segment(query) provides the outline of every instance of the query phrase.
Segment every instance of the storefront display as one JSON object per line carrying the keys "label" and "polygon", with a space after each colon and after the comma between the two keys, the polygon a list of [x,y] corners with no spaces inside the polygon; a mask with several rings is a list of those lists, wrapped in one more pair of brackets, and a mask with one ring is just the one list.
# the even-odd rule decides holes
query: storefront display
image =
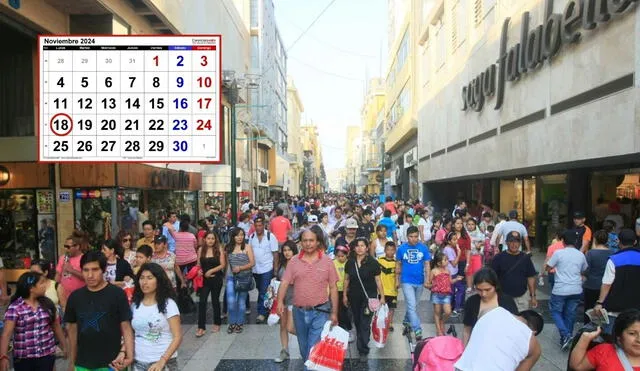
{"label": "storefront display", "polygon": [[527,179],[500,180],[500,211],[507,213],[512,210],[517,210],[519,221],[525,225],[531,238],[535,238],[536,234],[536,177],[525,178]]}
{"label": "storefront display", "polygon": [[35,201],[35,191],[31,190],[0,190],[0,257],[2,258],[5,268],[11,269],[20,268],[29,268],[31,259],[38,256],[39,251],[37,239],[37,213]]}
{"label": "storefront display", "polygon": [[76,224],[76,228],[89,233],[91,244],[92,246],[101,241],[111,238],[112,234],[112,230],[111,226],[112,222],[112,192],[107,189],[78,189],[74,191],[74,207]]}

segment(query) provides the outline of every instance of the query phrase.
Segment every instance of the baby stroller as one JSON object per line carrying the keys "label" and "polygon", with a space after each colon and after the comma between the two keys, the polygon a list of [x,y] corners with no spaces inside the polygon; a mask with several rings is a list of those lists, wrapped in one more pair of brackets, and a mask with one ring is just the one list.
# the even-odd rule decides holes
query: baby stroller
{"label": "baby stroller", "polygon": [[415,339],[413,330],[409,324],[404,324],[403,334],[408,340],[412,363],[412,371],[454,371],[454,365],[462,355],[464,348],[461,340],[456,337],[455,328],[453,332],[454,336],[441,336],[431,337],[420,340]]}

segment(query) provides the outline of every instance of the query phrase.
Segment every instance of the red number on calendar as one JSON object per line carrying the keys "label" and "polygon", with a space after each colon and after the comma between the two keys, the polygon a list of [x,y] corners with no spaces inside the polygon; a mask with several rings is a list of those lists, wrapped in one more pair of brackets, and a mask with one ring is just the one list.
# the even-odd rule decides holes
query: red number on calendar
{"label": "red number on calendar", "polygon": [[201,55],[201,66],[207,66],[208,63],[207,56],[203,55],[202,57]]}
{"label": "red number on calendar", "polygon": [[158,66],[159,61],[159,57],[158,56],[154,56],[153,59],[155,61],[155,65]]}
{"label": "red number on calendar", "polygon": [[212,126],[211,124],[211,120],[206,120],[206,123],[204,120],[200,119],[196,121],[198,125],[197,128],[197,130],[203,130],[208,129],[206,130],[211,130]]}
{"label": "red number on calendar", "polygon": [[199,87],[203,87],[203,86],[207,88],[211,87],[212,83],[212,79],[209,77],[204,77],[206,78],[200,77],[197,80],[199,84]]}
{"label": "red number on calendar", "polygon": [[201,98],[197,101],[199,105],[200,110],[201,109],[208,109],[210,104],[212,100],[211,98]]}

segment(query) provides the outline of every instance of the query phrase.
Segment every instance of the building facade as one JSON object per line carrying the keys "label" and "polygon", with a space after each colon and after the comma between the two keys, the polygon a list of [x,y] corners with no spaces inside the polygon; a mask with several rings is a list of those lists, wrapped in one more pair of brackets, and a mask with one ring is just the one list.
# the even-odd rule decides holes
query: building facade
{"label": "building facade", "polygon": [[441,207],[452,207],[457,197],[492,205],[503,212],[516,209],[538,245],[545,246],[554,229],[570,226],[572,212],[581,211],[587,213],[588,223],[597,228],[606,214],[621,214],[627,227],[637,217],[640,194],[640,133],[638,75],[640,64],[640,12],[633,2],[610,1],[600,7],[594,7],[595,1],[542,0],[534,1],[465,1],[445,0],[436,2],[422,24],[418,45],[420,58],[422,91],[420,104],[418,141],[419,177],[426,200],[437,200]]}
{"label": "building facade", "polygon": [[353,193],[361,193],[361,166],[364,153],[362,143],[362,131],[360,126],[346,126],[346,133],[345,149],[346,159],[346,177],[345,179],[347,184],[348,192]]}
{"label": "building facade", "polygon": [[327,185],[327,179],[322,157],[322,151],[319,138],[318,127],[313,123],[308,123],[300,127],[300,139],[302,144],[303,158],[303,169],[301,186],[301,194],[305,196],[311,195],[315,195],[324,193]]}
{"label": "building facade", "polygon": [[289,168],[289,186],[288,195],[297,196],[301,195],[301,187],[303,168],[303,156],[302,143],[294,138],[300,138],[302,114],[304,113],[304,106],[300,97],[299,91],[296,87],[292,78],[288,76],[287,83],[287,126],[288,136],[292,138],[287,147],[288,155],[290,159]]}
{"label": "building facade", "polygon": [[383,190],[384,131],[385,83],[383,79],[377,78],[369,81],[366,95],[361,113],[362,121],[362,140],[364,160],[362,162],[362,170],[366,183],[363,190],[364,194],[380,194]]}

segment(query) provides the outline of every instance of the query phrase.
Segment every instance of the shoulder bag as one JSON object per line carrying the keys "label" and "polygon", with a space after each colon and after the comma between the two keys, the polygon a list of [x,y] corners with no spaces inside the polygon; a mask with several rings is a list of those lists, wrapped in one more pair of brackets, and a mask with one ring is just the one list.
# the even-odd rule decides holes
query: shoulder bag
{"label": "shoulder bag", "polygon": [[[357,260],[354,260],[354,263],[357,276],[362,289],[365,296],[368,300],[368,308],[371,313],[375,313],[380,307],[381,306],[380,301],[378,298],[369,298],[367,293],[360,276],[359,274],[359,270],[357,262]],[[365,260],[368,259],[367,257]]]}
{"label": "shoulder bag", "polygon": [[255,287],[255,282],[252,274],[241,274],[233,274],[234,282],[234,290],[237,292],[247,292],[253,290]]}
{"label": "shoulder bag", "polygon": [[633,371],[633,368],[629,360],[621,347],[615,345],[616,351],[617,356],[621,363],[624,371]]}

